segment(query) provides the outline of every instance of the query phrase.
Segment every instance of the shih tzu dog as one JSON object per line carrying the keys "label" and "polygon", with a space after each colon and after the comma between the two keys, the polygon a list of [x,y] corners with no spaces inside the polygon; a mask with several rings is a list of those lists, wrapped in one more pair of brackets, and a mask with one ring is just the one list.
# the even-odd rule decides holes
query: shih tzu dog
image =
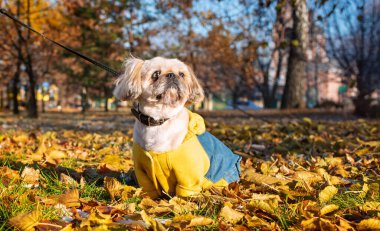
{"label": "shih tzu dog", "polygon": [[201,102],[204,96],[203,90],[191,68],[177,59],[169,59],[158,57],[148,60],[142,60],[134,57],[127,59],[124,65],[125,71],[116,81],[114,92],[115,97],[121,100],[128,100],[133,102],[132,112],[136,119],[133,137],[133,159],[135,167],[135,172],[138,183],[149,196],[153,198],[159,197],[162,193],[171,195],[188,196],[198,193],[211,186],[222,187],[239,180],[241,158],[233,153],[223,143],[206,131],[203,118],[199,115],[188,110],[185,106]]}

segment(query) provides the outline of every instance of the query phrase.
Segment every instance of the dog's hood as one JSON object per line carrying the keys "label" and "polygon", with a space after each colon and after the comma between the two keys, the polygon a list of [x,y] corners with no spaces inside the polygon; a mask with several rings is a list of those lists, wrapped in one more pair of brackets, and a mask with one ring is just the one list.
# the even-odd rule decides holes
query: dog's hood
{"label": "dog's hood", "polygon": [[184,140],[185,141],[196,135],[198,135],[202,134],[206,131],[204,119],[198,114],[194,113],[189,110],[188,109],[189,117],[188,131],[187,133]]}

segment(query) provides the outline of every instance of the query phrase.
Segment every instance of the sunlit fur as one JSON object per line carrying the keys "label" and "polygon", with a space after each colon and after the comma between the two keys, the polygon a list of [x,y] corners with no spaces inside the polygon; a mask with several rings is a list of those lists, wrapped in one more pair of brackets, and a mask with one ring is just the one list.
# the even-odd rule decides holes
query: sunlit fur
{"label": "sunlit fur", "polygon": [[[123,74],[116,80],[116,86],[114,92],[115,97],[121,100],[130,100],[138,103],[141,112],[154,118],[154,119],[169,118],[165,123],[159,126],[148,127],[136,120],[134,128],[134,142],[137,142],[143,149],[161,152],[171,150],[177,148],[182,142],[187,132],[188,116],[185,106],[187,104],[193,104],[202,101],[204,97],[203,90],[190,67],[177,59],[169,59],[158,57],[148,60],[143,60],[131,57],[127,59],[124,66],[125,70]],[[160,70],[160,76],[156,79],[152,78],[153,73]],[[167,77],[169,73],[173,73],[176,77],[172,78]],[[183,78],[179,73],[183,73]]]}

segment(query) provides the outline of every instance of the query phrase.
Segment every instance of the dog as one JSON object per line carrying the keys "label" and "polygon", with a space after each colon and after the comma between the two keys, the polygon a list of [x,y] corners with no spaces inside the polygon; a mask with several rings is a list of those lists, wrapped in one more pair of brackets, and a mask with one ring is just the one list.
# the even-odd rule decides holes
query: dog
{"label": "dog", "polygon": [[241,157],[236,155],[215,137],[206,131],[203,118],[199,115],[188,110],[186,106],[201,102],[204,97],[204,92],[194,73],[190,67],[178,59],[170,59],[159,57],[147,60],[131,57],[124,62],[124,72],[117,79],[115,83],[114,96],[120,100],[127,100],[133,102],[132,113],[136,118],[133,134],[133,158],[136,178],[140,187],[153,199],[164,195],[187,197],[197,194],[211,186],[224,187],[231,183],[239,180],[240,170],[240,161]]}

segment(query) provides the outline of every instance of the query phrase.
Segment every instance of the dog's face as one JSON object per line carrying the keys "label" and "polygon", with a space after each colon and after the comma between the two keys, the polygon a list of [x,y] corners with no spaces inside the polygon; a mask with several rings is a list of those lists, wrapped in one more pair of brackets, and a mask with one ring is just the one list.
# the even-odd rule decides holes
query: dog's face
{"label": "dog's face", "polygon": [[128,58],[125,63],[125,72],[116,81],[116,86],[114,92],[115,97],[121,100],[129,100],[143,102],[151,104],[161,104],[174,107],[188,103],[193,104],[202,101],[204,97],[203,90],[190,67],[177,59],[166,59],[161,57],[157,57],[149,60],[143,60],[135,58]]}

